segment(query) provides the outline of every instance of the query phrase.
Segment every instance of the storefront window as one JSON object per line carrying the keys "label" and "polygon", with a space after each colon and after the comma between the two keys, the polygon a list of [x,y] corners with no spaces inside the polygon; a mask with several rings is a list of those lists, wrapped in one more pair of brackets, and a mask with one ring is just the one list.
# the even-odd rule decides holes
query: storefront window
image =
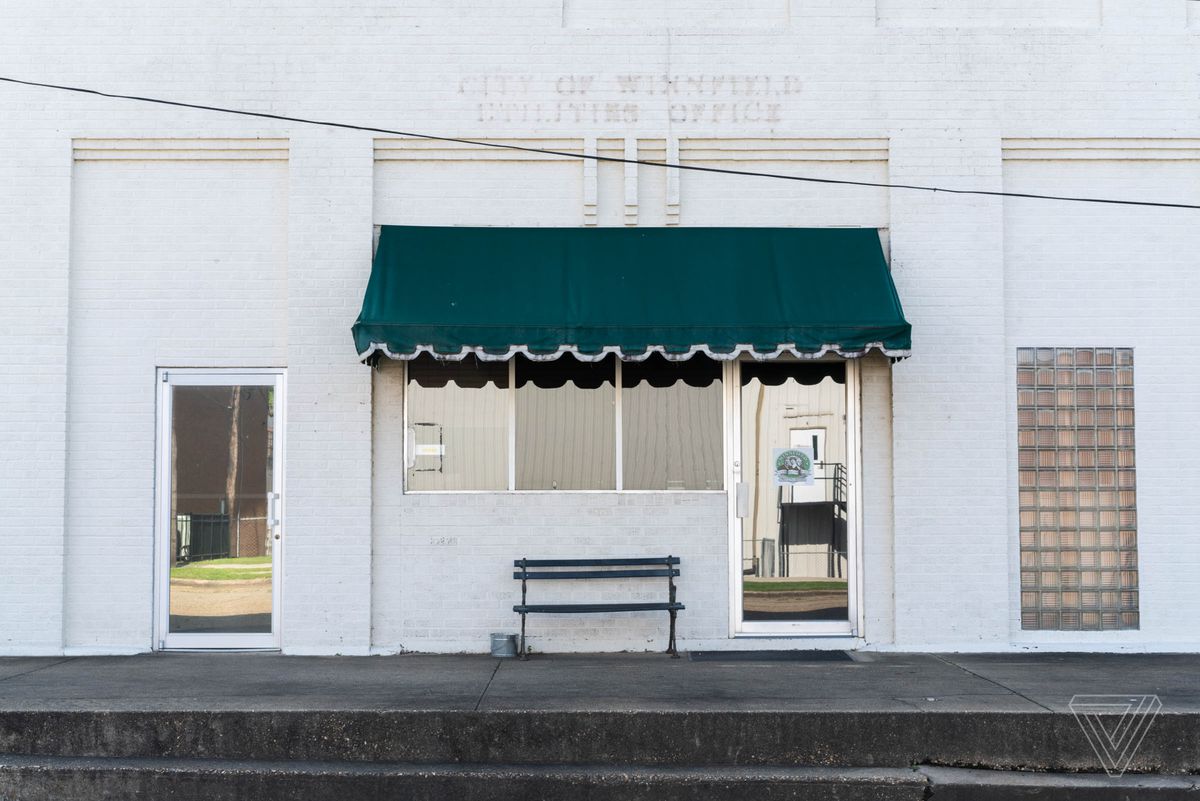
{"label": "storefront window", "polygon": [[683,362],[671,362],[657,354],[642,362],[629,362],[622,365],[622,443],[624,488],[634,490],[718,490],[722,488],[722,400],[721,365],[713,360],[698,356]]}
{"label": "storefront window", "polygon": [[425,354],[409,363],[407,387],[407,490],[412,491],[461,490],[718,490],[723,489],[721,364],[702,356],[674,363],[656,354],[642,362],[620,362],[613,355],[594,363],[568,357],[538,362],[519,355],[511,362],[489,362],[470,357],[461,361],[438,361]]}
{"label": "storefront window", "polygon": [[611,356],[600,362],[582,362],[569,356],[546,362],[535,362],[521,357],[516,361],[515,422],[516,490],[612,490],[616,488],[615,453],[615,404],[616,358]]}
{"label": "storefront window", "polygon": [[460,361],[439,361],[426,354],[409,363],[407,389],[408,415],[408,456],[407,485],[410,490],[505,490],[508,486],[507,466],[508,364],[501,362],[479,362],[473,356]]}

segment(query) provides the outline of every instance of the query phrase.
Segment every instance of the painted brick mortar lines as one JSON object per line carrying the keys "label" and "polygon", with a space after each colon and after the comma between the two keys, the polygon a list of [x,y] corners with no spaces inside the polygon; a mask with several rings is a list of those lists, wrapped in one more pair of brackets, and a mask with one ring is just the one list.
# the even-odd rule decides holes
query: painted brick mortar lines
{"label": "painted brick mortar lines", "polygon": [[[646,553],[679,555],[683,561],[678,594],[689,609],[679,617],[679,637],[696,641],[727,637],[728,582],[725,578],[727,553],[726,498],[721,493],[601,494],[552,493],[486,494],[400,494],[403,478],[402,369],[386,363],[375,374],[375,485],[372,643],[384,650],[481,649],[492,631],[513,631],[518,619],[511,608],[519,597],[519,583],[512,579],[512,561],[517,558],[621,557]],[[545,650],[639,650],[665,647],[664,613],[640,613],[615,616],[533,616],[530,620],[530,645]],[[540,583],[530,591],[545,602],[639,599],[663,600],[666,583],[646,580],[633,583]]]}
{"label": "painted brick mortar lines", "polygon": [[157,384],[156,367],[271,365],[284,361],[284,298],[276,291],[286,280],[286,164],[279,162],[174,162],[80,161],[74,165],[72,206],[71,309],[68,410],[69,425],[67,547],[65,563],[65,647],[76,652],[109,651],[151,644],[151,619],[146,597],[153,587],[153,539]]}
{"label": "painted brick mortar lines", "polygon": [[[22,127],[11,125],[12,115],[0,116],[0,231],[0,391],[0,504],[6,511],[0,523],[0,653],[56,653],[62,648],[62,615],[65,493],[66,489],[66,370],[68,315],[68,233],[70,201],[70,141],[42,123]],[[14,103],[15,113],[31,113],[34,104]]]}
{"label": "painted brick mortar lines", "polygon": [[[1200,635],[1200,595],[1189,589],[1187,576],[1200,568],[1200,551],[1191,524],[1200,510],[1200,501],[1180,483],[1200,474],[1194,431],[1185,418],[1187,402],[1200,388],[1195,372],[1187,368],[1194,336],[1200,287],[1195,268],[1200,232],[1189,213],[1148,214],[1140,208],[1120,215],[1108,210],[1084,214],[1079,209],[1061,206],[1038,218],[1013,200],[1005,203],[1006,292],[1006,375],[1015,375],[1015,348],[1033,346],[1117,346],[1134,348],[1138,543],[1143,631],[1169,632],[1180,641]],[[1005,161],[1005,188],[1017,191],[1051,180],[1069,192],[1098,183],[1125,197],[1170,196],[1197,202],[1200,194],[1200,150],[1181,160],[1137,162],[1118,150],[1103,160]],[[1110,637],[1052,632],[1021,632],[1019,620],[1012,621],[1014,639],[1045,644],[1072,641],[1135,643],[1141,634],[1132,631]],[[1015,379],[1004,389],[1010,405],[1008,440],[1015,438]],[[1016,477],[1015,452],[1010,451],[1007,475]],[[1006,495],[1015,521],[1016,487]],[[1063,305],[1081,310],[1079,314],[1062,315]]]}
{"label": "painted brick mortar lines", "polygon": [[288,420],[285,475],[287,504],[283,570],[288,652],[366,653],[370,646],[371,498],[371,372],[358,363],[348,342],[348,323],[357,316],[371,255],[372,145],[366,136],[308,129],[292,139],[289,176],[288,345]]}
{"label": "painted brick mortar lines", "polygon": [[[1003,259],[999,200],[905,193],[893,191],[893,268],[907,316],[914,327],[914,358],[896,368],[893,381],[895,466],[895,575],[898,641],[914,639],[978,644],[1000,642],[1006,637],[1009,600],[1007,571],[997,568],[1008,561],[1004,469],[1008,443],[1005,426],[1003,351]],[[970,184],[999,189],[998,140],[969,131],[935,133],[925,130],[892,140],[891,175],[896,182],[966,184],[964,179],[947,173],[974,175]]]}
{"label": "painted brick mortar lines", "polygon": [[[721,644],[728,634],[725,499],[721,496],[401,496],[398,370],[359,366],[348,337],[369,269],[372,224],[581,225],[586,179],[580,164],[451,158],[372,163],[370,137],[0,85],[0,504],[0,653],[121,652],[151,648],[155,367],[272,365],[288,368],[284,649],[296,653],[485,649],[488,631],[514,628],[508,561],[522,551],[616,553],[642,538],[685,556],[680,635],[689,646]],[[1184,144],[1200,134],[1200,12],[1195,3],[1090,0],[936,3],[931,0],[759,0],[733,21],[727,4],[698,0],[655,20],[651,8],[593,0],[423,3],[110,4],[91,17],[64,3],[22,1],[0,8],[0,74],[450,135],[525,139],[716,140],[723,155],[705,163],[824,176],[1200,201],[1198,159],[1138,156],[1152,139]],[[1198,333],[1195,216],[682,175],[678,186],[681,225],[858,225],[886,228],[897,285],[916,334],[913,359],[864,370],[866,647],[895,649],[1055,647],[1194,650],[1200,628],[1199,551],[1192,536],[1200,438],[1186,403],[1197,381],[1186,367]],[[1014,357],[1018,345],[1122,345],[1136,348],[1142,630],[1101,639],[1020,631],[1016,614]],[[72,139],[203,140],[262,137],[288,141],[288,161],[71,162]],[[654,615],[535,622],[536,645],[566,650],[658,647],[665,627]],[[1123,156],[1004,161],[1006,142],[1032,138],[1076,140],[1072,153],[1115,139],[1135,142]],[[640,224],[666,223],[667,180],[646,167],[637,171]],[[622,170],[599,175],[597,220],[621,225],[626,213]],[[887,140],[886,160],[800,157],[804,138],[842,155],[860,139]],[[770,140],[790,140],[776,160],[747,156]],[[636,91],[621,76],[673,76]]]}

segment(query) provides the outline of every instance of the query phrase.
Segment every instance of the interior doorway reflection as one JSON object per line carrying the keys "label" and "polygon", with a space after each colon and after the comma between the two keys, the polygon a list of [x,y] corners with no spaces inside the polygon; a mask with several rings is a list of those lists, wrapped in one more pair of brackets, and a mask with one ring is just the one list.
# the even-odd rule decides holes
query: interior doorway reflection
{"label": "interior doorway reflection", "polygon": [[742,363],[740,392],[743,500],[740,509],[742,554],[742,618],[744,622],[787,621],[848,622],[850,617],[849,472],[845,362]]}

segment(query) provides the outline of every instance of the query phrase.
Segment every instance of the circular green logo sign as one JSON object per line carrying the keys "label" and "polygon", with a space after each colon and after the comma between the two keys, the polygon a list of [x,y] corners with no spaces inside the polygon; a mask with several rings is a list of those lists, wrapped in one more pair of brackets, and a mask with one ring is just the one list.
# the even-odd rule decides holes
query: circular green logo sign
{"label": "circular green logo sign", "polygon": [[788,449],[779,453],[775,461],[775,469],[777,480],[784,483],[798,483],[806,481],[812,470],[812,461],[809,455],[800,450]]}

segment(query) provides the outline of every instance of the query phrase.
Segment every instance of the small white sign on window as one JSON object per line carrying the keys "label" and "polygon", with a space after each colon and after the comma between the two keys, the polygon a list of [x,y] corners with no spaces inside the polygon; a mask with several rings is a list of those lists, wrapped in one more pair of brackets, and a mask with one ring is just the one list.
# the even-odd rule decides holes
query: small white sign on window
{"label": "small white sign on window", "polygon": [[445,446],[441,444],[417,444],[414,449],[415,455],[421,457],[440,457],[444,456]]}
{"label": "small white sign on window", "polygon": [[779,448],[773,449],[773,485],[778,486],[814,486],[814,452],[812,447],[796,447],[794,448]]}

